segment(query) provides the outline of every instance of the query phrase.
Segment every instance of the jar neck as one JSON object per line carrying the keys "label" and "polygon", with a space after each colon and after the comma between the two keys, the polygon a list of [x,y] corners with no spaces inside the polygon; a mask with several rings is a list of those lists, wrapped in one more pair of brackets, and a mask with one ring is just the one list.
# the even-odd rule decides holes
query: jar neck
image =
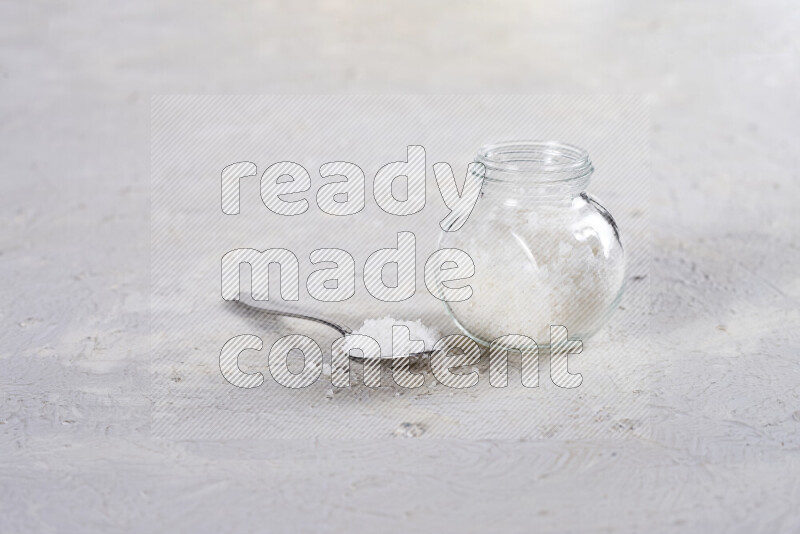
{"label": "jar neck", "polygon": [[568,204],[588,186],[593,168],[587,152],[580,148],[562,143],[550,141],[518,141],[484,146],[479,151],[475,161],[483,164],[484,168],[483,199],[493,199],[511,208],[533,203],[556,204]]}

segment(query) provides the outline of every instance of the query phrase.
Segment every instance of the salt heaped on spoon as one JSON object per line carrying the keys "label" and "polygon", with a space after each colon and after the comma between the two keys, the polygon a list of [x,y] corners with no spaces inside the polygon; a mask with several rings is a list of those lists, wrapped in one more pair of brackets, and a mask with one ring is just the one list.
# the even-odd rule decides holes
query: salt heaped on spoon
{"label": "salt heaped on spoon", "polygon": [[[381,348],[381,353],[382,357],[392,357],[393,353],[392,348],[392,332],[393,326],[403,326],[409,329],[410,338],[416,340],[423,340],[426,352],[432,350],[435,344],[441,337],[437,329],[424,325],[420,319],[414,321],[406,320],[400,320],[387,316],[379,319],[369,319],[365,320],[362,326],[353,332],[353,334],[367,336],[377,341]],[[343,348],[347,352],[352,347],[345,341]]]}

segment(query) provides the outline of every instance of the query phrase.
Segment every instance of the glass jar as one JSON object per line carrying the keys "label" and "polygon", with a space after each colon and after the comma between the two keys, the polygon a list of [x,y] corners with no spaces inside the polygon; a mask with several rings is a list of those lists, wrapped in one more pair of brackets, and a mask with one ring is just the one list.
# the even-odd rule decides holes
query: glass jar
{"label": "glass jar", "polygon": [[[520,334],[533,338],[541,348],[550,345],[550,325],[565,325],[570,338],[585,340],[602,327],[618,305],[623,289],[625,262],[617,225],[609,212],[584,191],[589,182],[593,167],[587,152],[581,148],[557,142],[522,141],[483,146],[475,159],[485,166],[484,182],[479,198],[466,223],[458,231],[442,233],[440,248],[458,248],[470,255],[475,265],[475,274],[468,281],[474,292],[467,301],[445,303],[449,313],[462,331],[486,347],[494,339],[509,334]],[[475,173],[470,179],[481,179]]]}

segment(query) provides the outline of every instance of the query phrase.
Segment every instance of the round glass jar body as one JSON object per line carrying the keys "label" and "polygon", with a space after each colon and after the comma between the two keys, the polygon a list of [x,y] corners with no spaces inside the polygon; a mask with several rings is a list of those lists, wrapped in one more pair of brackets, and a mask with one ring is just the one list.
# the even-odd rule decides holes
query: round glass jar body
{"label": "round glass jar body", "polygon": [[[584,191],[593,170],[588,154],[580,148],[556,142],[522,141],[483,146],[475,160],[484,166],[483,186],[478,200],[466,223],[458,231],[442,233],[440,248],[456,248],[468,253],[475,265],[475,274],[467,280],[474,292],[466,301],[445,302],[448,311],[462,331],[485,346],[503,335],[520,334],[533,338],[539,346],[549,346],[551,325],[565,325],[570,338],[586,339],[603,326],[617,306],[622,294],[625,265],[618,229],[610,213]],[[481,179],[478,174],[469,175],[467,179]]]}

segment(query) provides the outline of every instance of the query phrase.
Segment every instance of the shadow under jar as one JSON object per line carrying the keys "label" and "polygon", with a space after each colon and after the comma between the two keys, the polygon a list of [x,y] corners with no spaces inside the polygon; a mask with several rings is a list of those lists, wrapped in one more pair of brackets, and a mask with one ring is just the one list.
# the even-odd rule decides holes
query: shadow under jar
{"label": "shadow under jar", "polygon": [[[587,152],[581,148],[557,142],[521,141],[483,146],[474,161],[484,164],[485,176],[481,194],[467,222],[458,231],[442,233],[439,248],[458,248],[469,254],[475,265],[475,275],[468,280],[474,294],[466,301],[444,303],[460,330],[485,346],[506,334],[520,334],[533,338],[541,348],[550,345],[550,325],[565,325],[570,338],[585,340],[599,330],[617,307],[623,291],[625,260],[618,229],[610,213],[584,191],[594,170]],[[477,174],[467,179],[481,179]]]}

